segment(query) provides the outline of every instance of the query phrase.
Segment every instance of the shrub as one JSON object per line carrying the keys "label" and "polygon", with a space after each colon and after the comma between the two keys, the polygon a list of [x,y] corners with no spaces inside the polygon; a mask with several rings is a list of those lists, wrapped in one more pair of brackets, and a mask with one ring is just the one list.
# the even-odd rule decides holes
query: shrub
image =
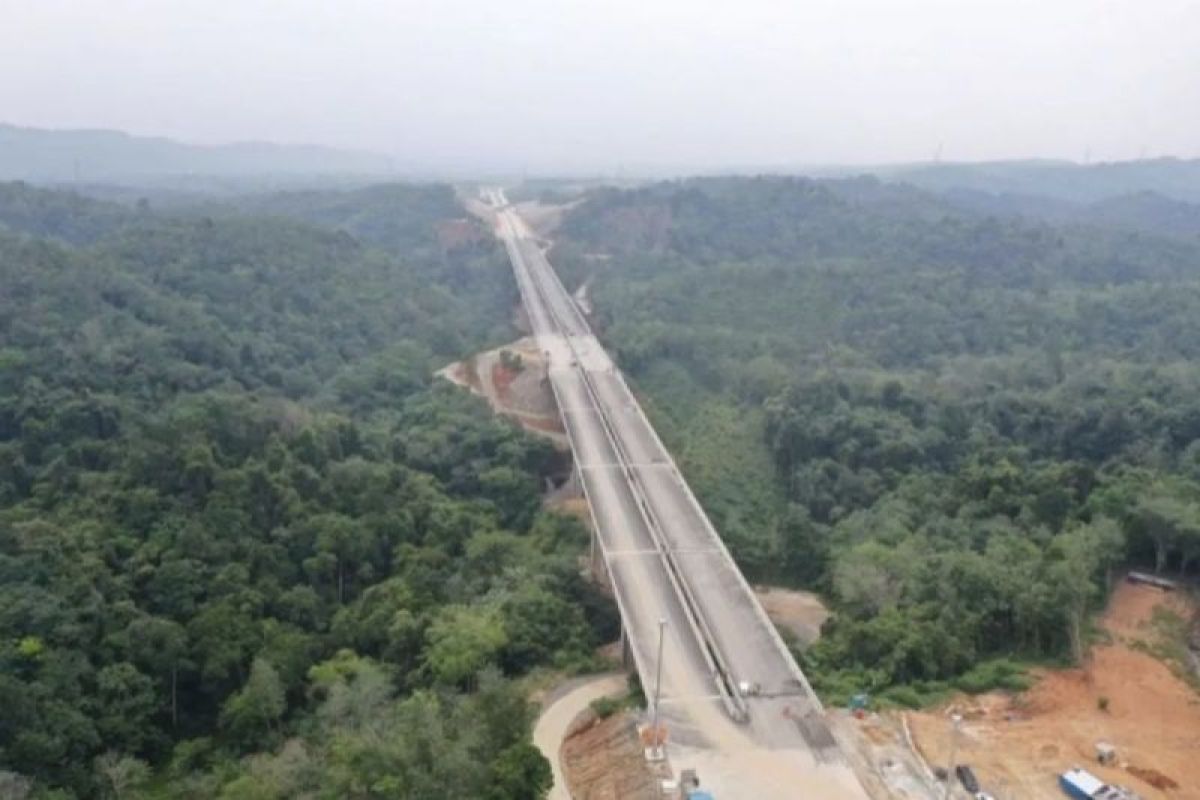
{"label": "shrub", "polygon": [[920,708],[924,703],[924,699],[919,691],[914,687],[906,685],[892,687],[884,692],[881,699],[889,703],[912,709]]}
{"label": "shrub", "polygon": [[609,697],[601,697],[591,702],[590,706],[593,712],[601,719],[606,719],[610,717],[622,708],[624,704],[620,699]]}
{"label": "shrub", "polygon": [[970,694],[977,694],[997,689],[1002,689],[1015,692],[1022,691],[1029,687],[1030,681],[1021,666],[1005,659],[996,659],[978,664],[955,680],[955,687]]}

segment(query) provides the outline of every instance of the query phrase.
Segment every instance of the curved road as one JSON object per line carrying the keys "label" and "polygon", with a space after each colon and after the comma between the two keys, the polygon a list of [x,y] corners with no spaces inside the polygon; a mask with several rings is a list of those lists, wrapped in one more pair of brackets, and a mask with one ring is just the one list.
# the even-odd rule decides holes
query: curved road
{"label": "curved road", "polygon": [[626,676],[621,673],[609,673],[583,680],[544,708],[536,721],[533,732],[533,743],[551,763],[554,783],[547,800],[571,800],[561,761],[561,745],[572,722],[597,699],[622,695],[628,688]]}

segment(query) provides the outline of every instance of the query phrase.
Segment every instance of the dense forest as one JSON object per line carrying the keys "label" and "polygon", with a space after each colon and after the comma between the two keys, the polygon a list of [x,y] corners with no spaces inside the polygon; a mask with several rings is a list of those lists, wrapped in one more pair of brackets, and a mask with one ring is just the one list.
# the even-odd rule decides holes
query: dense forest
{"label": "dense forest", "polygon": [[630,373],[669,445],[750,578],[820,589],[835,606],[821,642],[802,656],[828,699],[869,691],[912,704],[954,685],[971,688],[1019,684],[1018,663],[1080,656],[1088,642],[1090,614],[1101,604],[1114,569],[1129,562],[1164,572],[1196,572],[1200,562],[1200,243],[1188,236],[1156,236],[1131,223],[1091,226],[983,213],[977,206],[870,178],[822,181],[762,178],[692,180],[588,193],[556,232],[555,261],[574,284],[589,282],[598,328]]}
{"label": "dense forest", "polygon": [[[482,404],[431,377],[448,360],[508,340],[516,293],[502,252],[443,186],[384,186],[183,201],[112,203],[16,183],[0,185],[0,706],[0,795],[21,798],[539,797],[550,767],[529,742],[528,683],[542,670],[585,670],[616,629],[612,606],[581,579],[576,564],[587,537],[578,522],[543,510],[540,488],[566,467],[562,453],[491,416]],[[698,179],[629,189],[590,189],[556,235],[555,262],[573,285],[588,281],[599,326],[749,577],[821,590],[837,612],[803,660],[828,700],[865,690],[910,705],[952,687],[1018,686],[1024,662],[1080,657],[1112,576],[1127,563],[1171,574],[1200,570],[1200,260],[1193,207],[1174,202],[1178,222],[1157,226],[1152,197],[1064,212],[1050,201],[922,191],[877,180]]]}
{"label": "dense forest", "polygon": [[543,511],[539,496],[545,477],[563,469],[562,456],[431,375],[447,361],[510,336],[508,317],[516,299],[502,251],[464,215],[448,186],[408,186],[246,198],[173,216],[10,183],[0,186],[0,708],[0,793],[7,797],[289,798],[536,797],[546,788],[550,767],[529,742],[530,710],[522,677],[539,668],[585,669],[601,637],[613,636],[613,611],[578,576],[577,557],[587,538],[576,521]]}

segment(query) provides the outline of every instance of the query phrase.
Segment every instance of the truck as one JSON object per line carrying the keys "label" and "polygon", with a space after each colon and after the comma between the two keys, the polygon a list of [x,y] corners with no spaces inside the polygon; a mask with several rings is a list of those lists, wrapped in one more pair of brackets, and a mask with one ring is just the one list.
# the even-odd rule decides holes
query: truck
{"label": "truck", "polygon": [[1059,775],[1059,785],[1067,795],[1075,800],[1140,800],[1139,796],[1124,787],[1107,784],[1096,776],[1080,768],[1073,768]]}

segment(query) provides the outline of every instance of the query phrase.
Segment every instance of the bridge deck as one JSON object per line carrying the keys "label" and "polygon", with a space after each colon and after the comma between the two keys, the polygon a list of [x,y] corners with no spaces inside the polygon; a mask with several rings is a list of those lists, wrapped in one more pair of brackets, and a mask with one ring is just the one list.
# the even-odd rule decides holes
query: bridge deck
{"label": "bridge deck", "polygon": [[[733,692],[748,711],[748,723],[740,729],[760,746],[772,749],[805,749],[822,764],[841,760],[824,720],[821,706],[626,384],[550,266],[536,241],[527,235],[511,210],[500,212],[501,224],[529,318],[540,345],[550,356],[550,379],[571,444],[638,669],[648,691],[654,679],[659,618],[669,620],[663,667],[663,713],[686,735],[710,727],[720,687]],[[757,688],[744,696],[736,686],[744,680]],[[726,670],[723,683],[713,667]]]}

